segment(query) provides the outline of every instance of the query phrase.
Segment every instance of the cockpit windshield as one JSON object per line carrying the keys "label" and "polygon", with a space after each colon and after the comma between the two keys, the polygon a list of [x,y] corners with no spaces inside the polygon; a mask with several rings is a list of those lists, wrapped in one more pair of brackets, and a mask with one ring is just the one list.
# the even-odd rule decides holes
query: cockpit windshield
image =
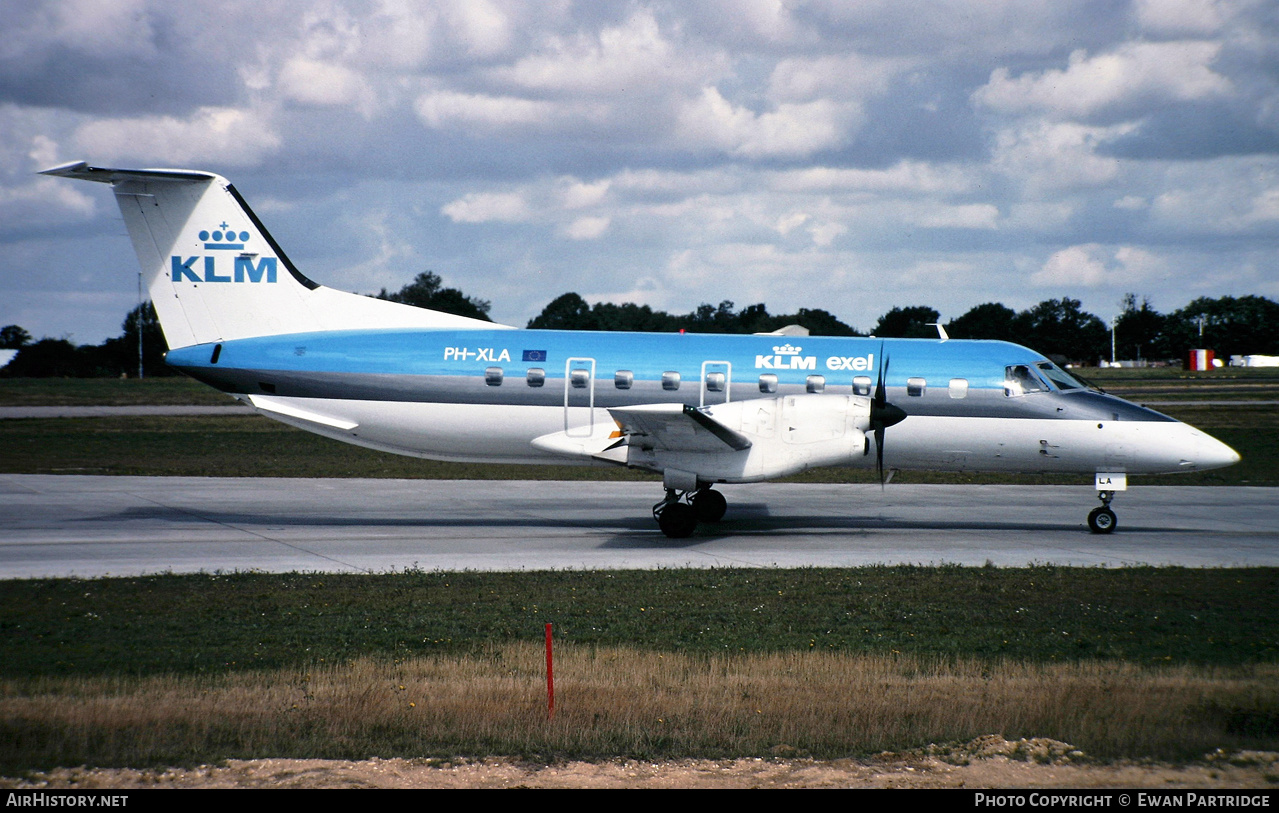
{"label": "cockpit windshield", "polygon": [[1037,392],[1047,392],[1053,389],[1064,391],[1084,389],[1085,385],[1051,362],[1043,361],[1032,365],[1028,364],[1009,365],[1005,369],[1005,394],[1011,397]]}
{"label": "cockpit windshield", "polygon": [[1040,373],[1059,390],[1085,389],[1084,384],[1051,362],[1046,361],[1037,363]]}

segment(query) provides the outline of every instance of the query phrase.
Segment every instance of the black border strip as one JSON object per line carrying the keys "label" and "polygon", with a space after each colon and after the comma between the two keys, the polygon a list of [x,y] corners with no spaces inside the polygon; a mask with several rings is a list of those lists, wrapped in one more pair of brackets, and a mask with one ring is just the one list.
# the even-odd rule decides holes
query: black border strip
{"label": "black border strip", "polygon": [[301,284],[312,291],[322,286],[301,273],[290,260],[244,199],[232,184],[228,182],[226,188],[250,219],[256,228],[264,237],[275,254],[294,278]]}

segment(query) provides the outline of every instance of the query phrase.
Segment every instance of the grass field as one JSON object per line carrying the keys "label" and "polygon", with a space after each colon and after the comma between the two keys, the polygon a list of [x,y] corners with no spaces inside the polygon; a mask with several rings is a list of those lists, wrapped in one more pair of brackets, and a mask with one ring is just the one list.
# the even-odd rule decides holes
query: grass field
{"label": "grass field", "polygon": [[[0,618],[7,653],[0,667],[0,770],[11,772],[61,764],[144,765],[256,756],[366,757],[506,754],[550,758],[813,755],[851,756],[1000,733],[1007,737],[1046,736],[1072,743],[1095,758],[1194,759],[1215,748],[1279,748],[1279,570],[899,567],[846,569],[384,574],[214,574],[90,580],[34,580],[5,583]],[[556,720],[545,719],[540,635],[546,622],[554,623],[558,651]]]}
{"label": "grass field", "polygon": [[0,406],[93,406],[100,405],[119,406],[142,405],[227,405],[235,402],[228,396],[185,376],[171,376],[141,379],[73,378],[0,378]]}

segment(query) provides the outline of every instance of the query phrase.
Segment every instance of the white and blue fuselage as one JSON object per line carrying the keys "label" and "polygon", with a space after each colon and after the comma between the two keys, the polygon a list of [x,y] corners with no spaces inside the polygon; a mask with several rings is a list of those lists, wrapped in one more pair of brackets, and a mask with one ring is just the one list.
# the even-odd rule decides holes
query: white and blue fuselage
{"label": "white and blue fuselage", "polygon": [[1236,463],[1236,452],[1191,426],[1085,386],[1037,352],[1004,342],[820,337],[770,334],[749,336],[521,330],[324,288],[295,267],[233,186],[218,175],[188,170],[99,168],[79,162],[48,170],[45,174],[111,184],[169,346],[168,363],[284,422],[327,436],[386,452],[451,461],[620,465],[661,473],[667,497],[653,509],[664,533],[687,537],[698,521],[717,521],[726,506],[714,483],[761,481],[823,466],[959,471],[1093,473],[1104,505],[1088,517],[1094,531],[1109,532],[1115,525],[1108,503],[1129,475],[1195,471]]}
{"label": "white and blue fuselage", "polygon": [[[257,337],[171,350],[167,362],[219,390],[248,397],[278,418],[328,436],[389,452],[453,461],[523,463],[564,462],[565,456],[533,446],[534,439],[593,425],[615,428],[609,408],[669,403],[698,407],[820,394],[870,398],[885,356],[892,361],[885,383],[888,399],[908,416],[894,427],[886,461],[891,468],[955,471],[1168,473],[1218,467],[1238,459],[1230,449],[1202,432],[1159,413],[1084,387],[1033,350],[1004,342],[519,330],[358,330]],[[862,453],[843,461],[846,465],[874,467],[874,456]],[[1012,376],[1032,374],[1032,387]]]}

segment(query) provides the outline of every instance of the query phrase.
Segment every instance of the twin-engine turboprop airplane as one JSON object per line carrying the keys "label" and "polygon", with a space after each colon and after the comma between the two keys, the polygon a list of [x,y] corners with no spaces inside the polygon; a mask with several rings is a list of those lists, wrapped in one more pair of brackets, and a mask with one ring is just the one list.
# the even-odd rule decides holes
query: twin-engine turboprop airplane
{"label": "twin-engine turboprop airplane", "polygon": [[267,416],[325,436],[387,452],[442,460],[505,463],[571,462],[628,466],[662,474],[666,494],[652,511],[665,535],[681,538],[724,515],[727,503],[714,484],[764,481],[823,465],[900,470],[1093,473],[1101,504],[1088,515],[1092,531],[1109,534],[1117,523],[1109,503],[1131,474],[1201,471],[1238,462],[1234,450],[1184,423],[1085,386],[1041,355],[1016,344],[986,341],[626,333],[520,330],[321,287],[296,269],[232,185],[218,175],[196,171],[107,169],[78,162],[47,170],[44,174],[112,184],[168,344],[167,363],[252,405]]}

